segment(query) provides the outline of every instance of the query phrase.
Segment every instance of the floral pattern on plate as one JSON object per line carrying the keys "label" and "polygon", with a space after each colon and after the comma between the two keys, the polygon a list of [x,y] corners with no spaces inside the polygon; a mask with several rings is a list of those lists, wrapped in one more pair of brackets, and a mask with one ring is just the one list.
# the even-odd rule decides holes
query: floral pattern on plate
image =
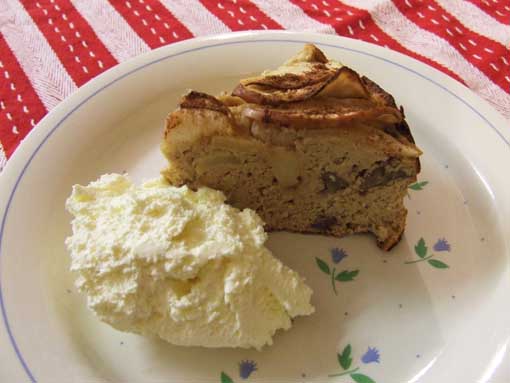
{"label": "floral pattern on plate", "polygon": [[333,264],[332,266],[327,262],[320,258],[316,257],[315,259],[317,265],[322,272],[326,274],[330,277],[331,281],[332,288],[335,294],[338,295],[336,284],[338,282],[346,282],[353,281],[359,273],[359,269],[351,270],[345,269],[341,271],[337,272],[336,265],[338,265],[342,260],[348,256],[348,255],[344,249],[332,248],[330,251],[330,256]]}
{"label": "floral pattern on plate", "polygon": [[[251,375],[253,373],[257,370],[257,365],[255,361],[251,360],[242,360],[239,364],[239,375],[241,379],[248,379]],[[233,383],[234,381],[229,375],[222,371],[220,375],[220,379],[221,383]]]}
{"label": "floral pattern on plate", "polygon": [[[377,382],[367,375],[360,373],[359,371],[361,367],[359,365],[353,368],[352,347],[349,343],[347,346],[345,346],[342,352],[337,354],[337,359],[339,364],[343,371],[342,372],[328,375],[330,377],[337,377],[347,375],[349,375],[354,382],[359,383],[375,383]],[[362,355],[360,359],[361,363],[365,364],[374,363],[380,363],[380,354],[378,349],[374,347],[368,347],[367,351]]]}
{"label": "floral pattern on plate", "polygon": [[[442,261],[434,258],[436,255],[432,253],[428,255],[428,248],[424,239],[420,238],[414,248],[415,252],[419,259],[403,262],[406,264],[410,264],[417,263],[425,261],[430,265],[438,269],[448,269],[449,265]],[[433,250],[436,252],[451,252],[451,246],[445,238],[439,238],[433,246]]]}

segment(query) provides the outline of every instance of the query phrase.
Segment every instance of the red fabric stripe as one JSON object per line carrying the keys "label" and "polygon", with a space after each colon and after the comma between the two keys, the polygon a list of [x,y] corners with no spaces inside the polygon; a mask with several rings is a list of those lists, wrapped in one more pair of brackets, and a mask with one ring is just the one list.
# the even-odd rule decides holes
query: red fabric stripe
{"label": "red fabric stripe", "polygon": [[21,141],[38,121],[46,114],[46,110],[16,58],[1,34],[0,35],[0,132],[0,137],[7,157],[11,157],[10,156]]}
{"label": "red fabric stripe", "polygon": [[112,5],[129,24],[138,35],[152,48],[156,48],[165,45],[193,37],[192,33],[179,21],[174,17],[172,13],[157,0],[109,0]]}
{"label": "red fabric stripe", "polygon": [[[447,12],[436,2],[432,0],[392,0],[398,9],[403,13],[413,22],[420,27],[433,33],[449,42],[464,58],[481,71],[496,84],[500,86],[504,91],[509,92],[510,85],[504,78],[510,74],[510,67],[504,63],[500,57],[505,57],[510,59],[510,51],[501,44],[478,34],[468,29],[453,16]],[[412,5],[411,8],[406,2]]]}
{"label": "red fabric stripe", "polygon": [[497,3],[492,0],[466,0],[479,7],[483,11],[493,18],[506,25],[510,25],[510,1],[498,0]]}
{"label": "red fabric stripe", "polygon": [[441,65],[436,62],[407,49],[377,26],[368,11],[363,10],[346,5],[339,1],[335,3],[335,7],[325,6],[323,1],[316,0],[308,1],[304,3],[300,0],[289,0],[293,3],[303,9],[306,14],[320,22],[331,25],[339,35],[362,40],[384,46],[400,52],[426,63],[445,73],[463,83],[465,82],[456,74],[447,68]]}
{"label": "red fabric stripe", "polygon": [[78,86],[83,84],[103,71],[117,63],[113,57],[69,0],[40,0],[36,2],[29,0],[21,0],[26,9],[53,49],[67,71]]}
{"label": "red fabric stripe", "polygon": [[234,3],[232,0],[200,0],[205,7],[227,25],[232,31],[249,30],[274,29],[284,29],[279,24],[264,13],[254,4],[247,0],[239,0]]}

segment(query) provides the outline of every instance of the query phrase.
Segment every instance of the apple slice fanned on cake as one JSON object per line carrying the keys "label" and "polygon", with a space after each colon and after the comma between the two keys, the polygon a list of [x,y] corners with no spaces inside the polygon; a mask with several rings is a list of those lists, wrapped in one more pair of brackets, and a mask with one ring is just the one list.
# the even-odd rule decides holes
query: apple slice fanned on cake
{"label": "apple slice fanned on cake", "polygon": [[419,158],[421,151],[415,144],[402,109],[397,107],[393,97],[372,81],[340,63],[330,60],[314,45],[306,45],[303,50],[276,70],[263,72],[260,76],[242,79],[232,93],[216,97],[193,91],[184,96],[178,108],[168,116],[162,149],[170,164],[162,173],[174,185],[186,184],[193,188],[204,186],[223,191],[231,204],[237,207],[255,209],[265,222],[267,229],[342,236],[354,233],[374,233],[381,248],[388,250],[398,242],[404,232],[407,211],[403,203],[409,184],[415,181],[420,168]]}

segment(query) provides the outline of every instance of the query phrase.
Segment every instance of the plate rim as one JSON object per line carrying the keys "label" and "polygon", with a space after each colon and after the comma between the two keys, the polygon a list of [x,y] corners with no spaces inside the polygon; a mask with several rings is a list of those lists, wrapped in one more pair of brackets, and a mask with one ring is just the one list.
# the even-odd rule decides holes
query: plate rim
{"label": "plate rim", "polygon": [[[8,317],[3,295],[1,274],[2,268],[2,249],[5,227],[13,198],[26,171],[39,151],[47,141],[73,113],[99,93],[130,75],[159,62],[196,51],[236,44],[255,43],[303,43],[310,42],[322,46],[346,50],[387,62],[430,82],[462,103],[488,125],[506,145],[510,150],[510,134],[503,129],[505,119],[490,104],[461,83],[436,69],[422,62],[398,52],[369,43],[340,36],[306,32],[278,31],[246,31],[198,37],[161,47],[134,57],[111,68],[91,80],[63,101],[46,115],[28,134],[10,159],[0,175],[0,209],[2,216],[0,227],[0,308],[3,326],[8,336],[12,350],[25,373],[31,382],[37,381],[21,352],[12,331]],[[429,74],[420,73],[420,69],[433,72]],[[412,68],[407,62],[418,69]]]}

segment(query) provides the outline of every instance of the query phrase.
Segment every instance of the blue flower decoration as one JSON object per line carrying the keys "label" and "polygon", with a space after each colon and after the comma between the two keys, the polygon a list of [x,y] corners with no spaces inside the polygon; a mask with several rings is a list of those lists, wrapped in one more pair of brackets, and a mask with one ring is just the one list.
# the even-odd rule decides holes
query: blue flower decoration
{"label": "blue flower decoration", "polygon": [[247,379],[253,372],[257,370],[257,366],[255,362],[251,360],[244,360],[239,363],[239,374],[242,379]]}
{"label": "blue flower decoration", "polygon": [[337,248],[333,248],[332,250],[331,248],[331,253],[332,261],[336,264],[337,264],[343,259],[349,255],[342,249]]}
{"label": "blue flower decoration", "polygon": [[441,238],[443,239],[438,239],[436,243],[434,244],[433,249],[438,252],[443,251],[451,251],[451,247],[450,245],[445,238]]}
{"label": "blue flower decoration", "polygon": [[365,353],[361,358],[361,361],[366,364],[374,362],[379,363],[380,361],[380,356],[379,351],[375,348],[368,347],[368,349]]}

